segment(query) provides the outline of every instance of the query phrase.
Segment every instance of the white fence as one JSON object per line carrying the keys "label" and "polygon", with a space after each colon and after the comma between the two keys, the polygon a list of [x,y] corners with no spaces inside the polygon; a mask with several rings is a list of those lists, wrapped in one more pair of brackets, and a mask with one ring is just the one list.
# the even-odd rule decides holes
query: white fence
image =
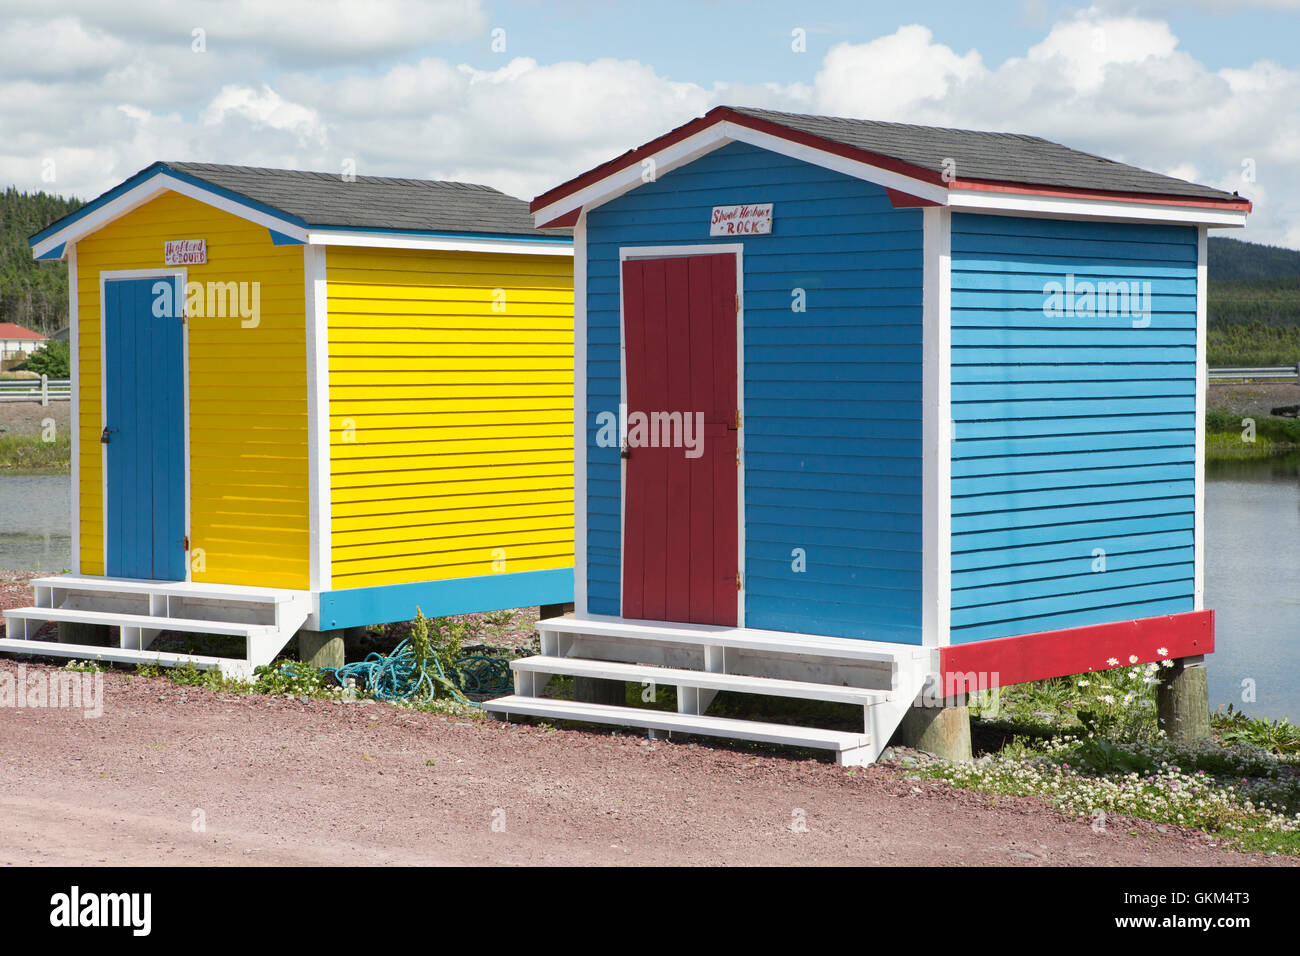
{"label": "white fence", "polygon": [[1294,379],[1300,384],[1300,362],[1295,366],[1247,368],[1245,367],[1213,368],[1209,369],[1209,379]]}
{"label": "white fence", "polygon": [[47,406],[50,401],[66,401],[71,399],[71,381],[67,379],[50,379],[42,374],[41,379],[22,379],[0,380],[0,402],[9,401],[35,401]]}

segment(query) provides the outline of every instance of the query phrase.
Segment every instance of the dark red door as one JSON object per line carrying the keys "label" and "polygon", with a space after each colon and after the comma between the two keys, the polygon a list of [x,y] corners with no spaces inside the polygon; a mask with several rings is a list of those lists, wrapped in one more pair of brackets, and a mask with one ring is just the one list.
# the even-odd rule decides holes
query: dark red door
{"label": "dark red door", "polygon": [[[625,475],[622,614],[629,618],[725,625],[737,624],[738,589],[737,494],[737,301],[735,256],[727,254],[624,261],[622,278],[629,446],[624,449]],[[638,430],[638,411],[649,425]],[[671,444],[674,432],[681,441]]]}

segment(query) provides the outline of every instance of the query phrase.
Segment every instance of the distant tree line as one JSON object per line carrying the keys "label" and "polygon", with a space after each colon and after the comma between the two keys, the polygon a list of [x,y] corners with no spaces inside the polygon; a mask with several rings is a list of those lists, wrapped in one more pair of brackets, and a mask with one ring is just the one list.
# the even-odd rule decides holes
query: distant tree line
{"label": "distant tree line", "polygon": [[11,322],[47,335],[53,334],[67,324],[68,308],[67,265],[63,262],[38,262],[34,260],[28,241],[28,237],[83,205],[81,200],[64,198],[43,192],[27,193],[10,186],[0,196],[0,322]]}

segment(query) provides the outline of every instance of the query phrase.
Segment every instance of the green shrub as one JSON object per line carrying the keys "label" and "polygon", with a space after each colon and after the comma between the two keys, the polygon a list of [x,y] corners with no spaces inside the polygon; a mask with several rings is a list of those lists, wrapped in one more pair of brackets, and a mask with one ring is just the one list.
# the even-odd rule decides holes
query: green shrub
{"label": "green shrub", "polygon": [[51,340],[29,356],[24,365],[27,370],[47,376],[52,379],[66,379],[70,377],[71,371],[69,343],[61,340]]}

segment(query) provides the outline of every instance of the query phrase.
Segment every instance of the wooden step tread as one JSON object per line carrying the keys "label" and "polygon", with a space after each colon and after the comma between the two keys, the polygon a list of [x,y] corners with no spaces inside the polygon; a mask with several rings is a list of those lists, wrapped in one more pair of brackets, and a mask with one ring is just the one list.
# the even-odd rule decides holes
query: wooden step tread
{"label": "wooden step tread", "polygon": [[0,652],[70,658],[78,660],[99,660],[123,663],[150,663],[172,665],[183,665],[190,662],[198,669],[219,669],[237,667],[245,663],[238,659],[158,651],[74,644],[51,641],[0,638]]}
{"label": "wooden step tread", "polygon": [[782,679],[706,672],[702,671],[576,658],[534,656],[511,661],[512,670],[639,682],[649,680],[662,684],[775,696],[868,705],[890,700],[889,691]]}
{"label": "wooden step tread", "polygon": [[152,594],[183,598],[215,600],[227,600],[248,603],[281,603],[292,600],[301,593],[289,590],[193,582],[73,575],[32,579],[31,587],[52,588],[70,591],[122,594]]}
{"label": "wooden step tread", "polygon": [[869,745],[870,739],[867,734],[718,717],[690,715],[655,710],[511,695],[482,703],[483,708],[492,712],[626,726],[841,751],[852,750]]}
{"label": "wooden step tread", "polygon": [[566,615],[538,621],[538,632],[621,639],[657,641],[841,658],[849,660],[888,662],[919,657],[925,652],[919,645],[893,644],[884,642],[717,626]]}
{"label": "wooden step tread", "polygon": [[49,622],[62,622],[112,626],[117,627],[123,626],[157,630],[179,631],[245,637],[252,635],[265,635],[277,630],[274,625],[216,621],[184,618],[162,617],[115,612],[62,608],[28,607],[3,611],[5,619],[19,619]]}

